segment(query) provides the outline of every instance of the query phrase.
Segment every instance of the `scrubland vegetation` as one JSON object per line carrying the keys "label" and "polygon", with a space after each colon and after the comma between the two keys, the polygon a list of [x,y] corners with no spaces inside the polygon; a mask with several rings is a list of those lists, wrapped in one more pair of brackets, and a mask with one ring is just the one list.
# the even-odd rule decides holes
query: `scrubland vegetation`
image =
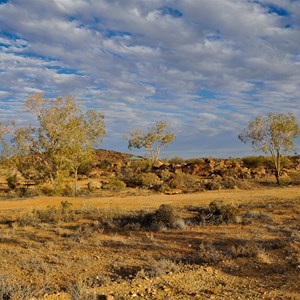
{"label": "scrubland vegetation", "polygon": [[[63,200],[59,206],[50,206],[45,209],[34,209],[1,211],[0,221],[1,233],[0,294],[3,299],[208,299],[212,297],[219,299],[297,299],[299,295],[300,240],[299,231],[299,198],[292,194],[287,198],[288,187],[283,197],[257,197],[248,201],[213,201],[208,205],[180,205],[180,201],[172,204],[162,204],[157,209],[137,210],[120,210],[97,207],[79,206],[73,207],[72,201]],[[124,198],[124,209],[126,208],[126,198]]]}
{"label": "scrubland vegetation", "polygon": [[[270,156],[257,156],[223,159],[207,158],[183,159],[179,157],[159,160],[161,149],[176,139],[174,133],[167,130],[168,123],[157,122],[146,131],[135,129],[126,137],[129,148],[143,148],[150,153],[151,159],[105,150],[96,150],[105,135],[104,115],[96,111],[82,112],[73,98],[43,99],[42,95],[32,95],[26,102],[26,107],[37,119],[38,127],[18,127],[12,122],[6,125],[0,124],[1,157],[0,172],[0,299],[245,299],[299,299],[300,293],[300,209],[299,204],[300,156],[282,156],[293,149],[293,139],[300,133],[293,115],[273,114],[250,121],[248,126],[238,137],[244,142],[250,142],[254,148]],[[185,195],[193,195],[193,200],[183,201]]]}

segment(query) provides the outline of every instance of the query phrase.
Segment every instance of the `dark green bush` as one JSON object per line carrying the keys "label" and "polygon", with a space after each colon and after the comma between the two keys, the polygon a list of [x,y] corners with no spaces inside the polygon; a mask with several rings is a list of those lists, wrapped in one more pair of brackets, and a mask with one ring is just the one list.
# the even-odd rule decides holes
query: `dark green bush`
{"label": "dark green bush", "polygon": [[95,166],[97,167],[107,171],[109,171],[112,165],[112,163],[110,161],[106,160],[102,160]]}
{"label": "dark green bush", "polygon": [[13,175],[12,175],[7,178],[6,179],[8,186],[11,190],[15,190],[17,186],[17,175],[15,174]]}

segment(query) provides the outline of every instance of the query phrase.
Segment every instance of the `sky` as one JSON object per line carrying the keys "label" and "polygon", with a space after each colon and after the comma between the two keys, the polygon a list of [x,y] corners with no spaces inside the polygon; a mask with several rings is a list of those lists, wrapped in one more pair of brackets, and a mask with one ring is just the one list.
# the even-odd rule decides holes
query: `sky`
{"label": "sky", "polygon": [[[292,0],[100,0],[0,0],[0,121],[14,120],[21,125],[32,122],[32,118],[24,109],[24,103],[30,94],[43,93],[46,98],[72,96],[79,101],[83,110],[96,109],[104,114],[107,134],[100,148],[129,152],[124,135],[136,128],[146,130],[157,121],[166,121],[176,136],[176,141],[161,151],[163,157],[240,157],[259,154],[252,151],[251,145],[240,143],[238,135],[252,118],[270,113],[293,113],[300,123],[300,0]],[[296,149],[300,154],[300,138],[296,142]],[[132,154],[144,154],[134,150]]]}

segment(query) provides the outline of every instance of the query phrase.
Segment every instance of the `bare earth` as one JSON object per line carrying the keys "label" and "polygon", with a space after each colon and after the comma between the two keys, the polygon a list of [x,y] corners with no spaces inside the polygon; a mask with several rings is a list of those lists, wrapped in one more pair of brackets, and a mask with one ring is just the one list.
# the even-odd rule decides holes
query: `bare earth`
{"label": "bare earth", "polygon": [[48,206],[59,206],[61,202],[66,200],[72,203],[74,208],[75,207],[87,206],[101,208],[109,208],[127,210],[158,208],[162,204],[169,204],[177,206],[194,205],[206,205],[215,200],[225,201],[227,203],[243,203],[259,201],[274,197],[288,200],[300,196],[300,187],[290,187],[286,188],[271,188],[252,190],[232,190],[210,191],[199,193],[170,195],[158,194],[143,196],[129,196],[125,195],[121,196],[99,197],[95,198],[91,197],[87,198],[57,197],[41,197],[23,200],[4,200],[0,202],[0,210],[13,209],[42,209]]}
{"label": "bare earth", "polygon": [[[249,190],[212,191],[194,194],[133,196],[128,195],[88,198],[43,197],[21,200],[0,200],[0,291],[6,289],[15,295],[13,299],[300,299],[300,187],[286,187]],[[104,230],[97,225],[101,214],[87,220],[81,219],[53,224],[43,224],[22,226],[16,222],[18,218],[28,212],[45,209],[49,206],[59,207],[66,200],[72,204],[71,209],[92,210],[96,208],[117,212],[157,209],[162,204],[170,204],[175,207],[198,206],[206,206],[215,199],[237,206],[242,220],[234,224],[202,226],[192,226],[182,229],[176,229],[154,232],[129,228]]]}

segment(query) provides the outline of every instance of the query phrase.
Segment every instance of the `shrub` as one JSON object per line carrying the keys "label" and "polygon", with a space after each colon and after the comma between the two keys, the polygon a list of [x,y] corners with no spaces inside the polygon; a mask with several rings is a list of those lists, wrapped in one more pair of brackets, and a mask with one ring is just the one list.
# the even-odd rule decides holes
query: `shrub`
{"label": "shrub", "polygon": [[33,298],[34,294],[34,287],[29,285],[20,283],[18,280],[9,279],[8,277],[4,275],[0,275],[0,299],[6,300],[15,299],[35,299],[37,298]]}
{"label": "shrub", "polygon": [[208,208],[200,208],[196,217],[196,222],[202,224],[219,225],[221,224],[236,223],[238,218],[238,211],[236,207],[230,204],[224,204],[221,202],[214,201],[210,203]]}
{"label": "shrub", "polygon": [[232,189],[236,188],[239,184],[239,181],[234,178],[230,176],[229,176],[225,178],[224,178],[221,183],[223,188],[226,189]]}
{"label": "shrub", "polygon": [[152,213],[145,215],[144,219],[142,222],[144,227],[147,227],[154,231],[160,231],[168,229],[176,229],[180,228],[181,229],[185,228],[185,224],[184,219],[180,218],[178,210],[173,207],[169,205],[164,204],[160,206],[158,210],[153,213]]}
{"label": "shrub", "polygon": [[202,265],[200,264],[214,264],[219,262],[223,260],[225,258],[224,257],[223,253],[217,250],[213,244],[207,243],[208,244],[201,243],[199,247],[200,248],[196,250],[185,259],[189,262],[189,263]]}
{"label": "shrub", "polygon": [[[272,169],[274,166],[274,164],[271,157],[257,156],[250,156],[242,159],[243,162],[245,166],[249,168],[253,168],[266,167]],[[292,165],[292,161],[288,157],[282,156],[281,159],[281,163],[283,168],[288,168]]]}
{"label": "shrub", "polygon": [[114,191],[120,191],[126,188],[126,183],[124,181],[120,180],[115,177],[111,177],[109,181],[109,185],[111,190]]}
{"label": "shrub", "polygon": [[143,173],[139,175],[135,178],[137,184],[142,186],[143,187],[151,188],[161,184],[162,183],[159,177],[154,173],[148,172],[150,173]]}
{"label": "shrub", "polygon": [[246,167],[251,168],[256,168],[270,166],[272,163],[270,159],[271,158],[260,156],[250,156],[242,159],[243,162]]}
{"label": "shrub", "polygon": [[168,170],[165,170],[161,171],[159,175],[160,175],[160,177],[163,181],[167,181],[170,180],[171,177],[175,175],[174,174]]}
{"label": "shrub", "polygon": [[18,181],[17,179],[17,175],[15,174],[13,175],[12,175],[6,178],[8,186],[11,190],[15,190],[17,186]]}
{"label": "shrub", "polygon": [[174,178],[170,181],[170,185],[172,188],[176,188],[183,189],[187,191],[194,190],[197,181],[197,177],[193,175],[181,172],[180,172],[178,173],[177,173],[175,178]]}
{"label": "shrub", "polygon": [[208,182],[207,182],[204,187],[206,188],[204,189],[211,190],[218,190],[222,189],[222,185],[220,181],[218,180],[213,180]]}
{"label": "shrub", "polygon": [[18,216],[17,216],[16,220],[16,224],[19,226],[34,226],[40,223],[40,222],[35,212],[30,212],[28,213],[24,213]]}
{"label": "shrub", "polygon": [[231,248],[231,254],[234,258],[243,257],[255,257],[260,253],[264,252],[264,249],[262,248],[258,245],[252,242],[249,242],[249,243],[242,245],[233,245]]}
{"label": "shrub", "polygon": [[147,267],[145,271],[144,270],[145,275],[149,276],[150,277],[157,277],[170,273],[178,273],[182,269],[182,265],[175,262],[171,260],[163,258],[158,261],[155,261],[151,266]]}
{"label": "shrub", "polygon": [[146,172],[150,172],[152,170],[152,166],[153,162],[150,160],[140,160],[132,162],[131,167],[134,173]]}
{"label": "shrub", "polygon": [[93,167],[92,163],[84,163],[80,165],[78,171],[78,176],[79,174],[83,175],[87,175],[86,176],[92,171]]}
{"label": "shrub", "polygon": [[27,198],[40,196],[44,193],[42,191],[39,187],[34,187],[36,188],[21,188],[18,192],[19,196],[22,197]]}
{"label": "shrub", "polygon": [[75,219],[75,217],[74,210],[73,212],[70,208],[72,204],[67,201],[62,201],[61,203],[61,207],[59,208],[54,207],[56,206],[48,206],[47,209],[41,210],[34,209],[32,212],[23,213],[16,218],[16,223],[20,226],[33,226],[37,225],[41,223],[45,223],[56,224],[63,221],[63,222],[70,221]]}
{"label": "shrub", "polygon": [[103,160],[102,160],[95,166],[97,167],[104,170],[109,171],[111,169],[112,163],[109,161],[105,159]]}
{"label": "shrub", "polygon": [[182,157],[176,156],[168,160],[169,163],[174,164],[182,164],[184,163],[184,159],[180,158]]}
{"label": "shrub", "polygon": [[204,159],[202,158],[190,158],[192,159],[187,159],[185,162],[188,164],[194,164],[203,163],[204,161]]}
{"label": "shrub", "polygon": [[117,227],[125,228],[133,230],[139,230],[141,227],[149,229],[153,231],[160,231],[168,229],[178,229],[178,228],[182,229],[186,227],[184,220],[180,217],[179,212],[176,208],[172,207],[173,206],[162,204],[159,209],[153,212],[147,212],[143,211],[131,213],[124,216],[120,216],[114,217],[110,223]]}
{"label": "shrub", "polygon": [[67,290],[70,295],[71,299],[72,300],[79,300],[83,299],[88,300],[95,300],[99,299],[97,295],[92,292],[89,291],[89,287],[87,283],[84,280],[80,279],[79,280],[72,282],[68,285]]}

